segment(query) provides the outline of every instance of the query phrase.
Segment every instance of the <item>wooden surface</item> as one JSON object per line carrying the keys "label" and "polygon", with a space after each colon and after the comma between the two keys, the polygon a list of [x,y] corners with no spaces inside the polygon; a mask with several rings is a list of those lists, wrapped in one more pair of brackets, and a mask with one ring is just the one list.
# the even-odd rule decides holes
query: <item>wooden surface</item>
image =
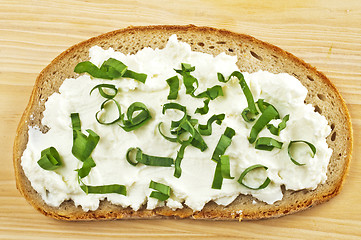
{"label": "wooden surface", "polygon": [[[361,5],[360,0],[348,1],[315,1],[311,0],[293,1],[262,0],[238,1],[233,0],[213,1],[190,0],[162,1],[149,0],[145,1],[103,1],[59,0],[46,1],[14,0],[0,0],[0,151],[2,155],[0,171],[0,239],[113,239],[117,238],[152,239],[174,238],[178,239],[231,238],[286,239],[290,238],[305,239],[361,239],[361,163],[359,159],[361,155],[361,110]],[[93,222],[62,222],[45,217],[30,206],[16,189],[12,161],[12,148],[16,127],[28,100],[37,75],[51,60],[64,50],[74,44],[93,36],[130,25],[171,24],[189,24],[206,25],[248,34],[281,47],[310,63],[326,74],[341,92],[351,113],[354,131],[354,150],[350,171],[341,194],[327,203],[297,214],[278,219],[249,222],[223,222],[180,220],[152,220]]]}

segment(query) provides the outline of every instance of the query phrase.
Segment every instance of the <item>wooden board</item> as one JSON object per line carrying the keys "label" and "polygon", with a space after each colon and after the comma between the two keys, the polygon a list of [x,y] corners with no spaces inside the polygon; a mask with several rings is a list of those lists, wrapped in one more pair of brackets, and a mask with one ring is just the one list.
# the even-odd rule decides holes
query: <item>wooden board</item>
{"label": "wooden board", "polygon": [[[113,239],[117,238],[154,239],[174,238],[179,239],[229,238],[278,239],[298,238],[311,239],[361,239],[361,164],[359,160],[361,153],[361,108],[361,5],[359,0],[338,1],[314,0],[275,1],[271,0],[253,1],[217,0],[137,1],[127,1],[39,0],[0,0],[0,152],[2,153],[0,173],[0,239]],[[327,203],[297,214],[277,219],[249,222],[225,222],[178,220],[147,220],[92,222],[62,222],[45,217],[30,206],[16,189],[12,161],[12,148],[16,127],[28,100],[37,75],[50,61],[69,46],[96,35],[131,25],[148,25],[150,24],[190,24],[211,26],[248,34],[276,45],[296,55],[325,73],[338,88],[346,101],[352,117],[354,132],[354,150],[350,171],[341,194]]]}

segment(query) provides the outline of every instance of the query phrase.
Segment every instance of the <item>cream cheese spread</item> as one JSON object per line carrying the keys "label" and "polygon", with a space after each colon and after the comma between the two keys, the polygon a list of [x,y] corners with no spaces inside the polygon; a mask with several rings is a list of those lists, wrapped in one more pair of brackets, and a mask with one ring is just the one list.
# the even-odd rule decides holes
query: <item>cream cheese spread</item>
{"label": "cream cheese spread", "polygon": [[[326,137],[332,132],[325,118],[314,111],[312,106],[304,103],[308,90],[295,78],[285,73],[275,74],[263,71],[243,74],[255,100],[262,98],[276,107],[282,117],[289,113],[289,120],[285,129],[281,131],[279,136],[272,135],[266,127],[259,133],[260,137],[271,137],[286,144],[280,149],[269,151],[257,150],[247,139],[253,124],[245,122],[240,114],[247,106],[247,102],[236,77],[225,84],[218,81],[217,71],[228,77],[233,71],[238,71],[236,56],[230,56],[222,53],[217,56],[191,51],[190,45],[179,41],[174,34],[163,49],[146,48],[133,55],[125,55],[110,48],[105,50],[97,46],[90,48],[90,61],[99,67],[103,62],[111,57],[121,61],[134,71],[147,74],[148,78],[144,84],[134,80],[124,78],[113,80],[95,79],[86,74],[65,80],[57,93],[50,96],[46,103],[42,124],[49,127],[49,131],[44,134],[37,128],[29,128],[29,140],[21,162],[24,171],[32,186],[49,206],[59,206],[64,200],[73,200],[76,206],[81,206],[84,211],[97,210],[100,201],[106,199],[112,203],[137,210],[144,204],[149,209],[161,206],[167,206],[173,209],[183,208],[185,204],[195,211],[201,210],[207,202],[212,201],[222,205],[228,205],[240,194],[250,194],[261,201],[271,204],[283,198],[281,186],[292,190],[315,189],[317,185],[326,181],[327,168],[332,151],[326,143]],[[127,150],[132,147],[140,147],[145,154],[175,158],[180,145],[166,140],[158,132],[157,126],[160,121],[167,125],[179,115],[177,111],[169,110],[162,114],[162,104],[173,101],[187,107],[187,112],[204,125],[213,114],[226,113],[222,125],[212,124],[213,130],[212,135],[203,137],[209,148],[203,152],[192,146],[187,147],[181,164],[182,174],[180,178],[173,177],[174,168],[147,166],[140,164],[133,166],[128,163],[125,158]],[[72,129],[70,115],[73,111],[79,113],[82,125],[82,130],[91,129],[101,137],[91,156],[97,164],[83,180],[86,185],[123,184],[127,189],[127,195],[112,194],[85,194],[79,186],[76,169],[80,168],[82,163],[72,155]],[[95,116],[104,100],[96,90],[90,95],[91,88],[102,83],[110,83],[120,89],[115,99],[119,102],[123,112],[134,102],[142,102],[147,106],[152,116],[149,122],[137,130],[126,132],[116,124],[110,125],[101,125],[96,121]],[[180,63],[189,63],[196,68],[192,74],[200,81],[196,94],[216,85],[222,85],[224,94],[209,103],[209,111],[206,115],[194,114],[196,108],[203,107],[203,99],[197,99],[185,94],[185,88],[182,83],[177,100],[166,100],[170,89],[165,80],[176,75],[174,69],[180,69]],[[230,159],[230,170],[235,179],[224,179],[221,190],[211,189],[216,163],[210,159],[220,137],[228,126],[233,128],[236,134],[226,152]],[[42,150],[51,146],[56,147],[61,157],[63,166],[53,171],[44,170],[37,164]],[[307,151],[296,151],[294,157],[307,165],[297,166],[291,162],[287,150],[287,142],[301,139],[310,142],[318,149],[313,159]],[[246,168],[255,164],[261,164],[268,167],[268,171],[262,170],[252,171],[246,181],[249,186],[259,186],[267,176],[272,182],[266,188],[259,190],[249,189],[236,182],[240,175]],[[173,190],[170,198],[163,202],[149,196],[152,190],[148,187],[151,180],[168,185]],[[276,127],[281,120],[273,120],[271,121]]]}

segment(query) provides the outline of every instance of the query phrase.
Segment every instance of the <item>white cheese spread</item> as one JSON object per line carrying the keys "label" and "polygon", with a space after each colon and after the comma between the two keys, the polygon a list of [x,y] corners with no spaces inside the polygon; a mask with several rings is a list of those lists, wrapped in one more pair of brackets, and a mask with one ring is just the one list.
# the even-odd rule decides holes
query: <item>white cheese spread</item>
{"label": "white cheese spread", "polygon": [[[248,105],[237,78],[232,79],[227,83],[220,83],[217,78],[217,71],[227,76],[238,69],[236,65],[237,57],[222,53],[215,57],[208,54],[192,51],[188,44],[181,42],[173,34],[164,49],[156,49],[146,48],[133,55],[125,55],[110,48],[105,50],[97,46],[90,48],[90,61],[99,67],[106,60],[111,57],[121,61],[134,71],[147,74],[146,84],[130,79],[103,80],[93,78],[86,74],[82,75],[75,79],[66,79],[60,88],[59,93],[55,93],[47,100],[42,123],[51,129],[43,135],[37,128],[29,128],[29,139],[27,147],[22,156],[22,167],[32,186],[49,206],[59,206],[64,200],[72,200],[85,211],[98,209],[99,201],[106,199],[112,203],[138,210],[144,203],[148,209],[166,205],[173,209],[183,208],[183,203],[195,211],[201,210],[206,203],[212,200],[221,205],[228,205],[240,194],[250,194],[259,200],[271,204],[282,199],[281,185],[290,190],[315,189],[317,185],[326,181],[327,168],[332,151],[325,141],[331,130],[325,118],[314,111],[312,106],[303,103],[308,91],[296,78],[285,73],[277,74],[261,71],[252,74],[243,73],[255,100],[261,98],[275,106],[281,116],[290,115],[286,128],[280,132],[279,136],[272,135],[266,127],[259,133],[260,137],[271,137],[284,143],[283,148],[270,151],[257,150],[247,139],[254,123],[245,123],[240,114]],[[226,117],[221,125],[212,124],[213,130],[212,135],[203,137],[209,148],[203,152],[192,146],[187,147],[181,164],[182,174],[180,178],[173,177],[174,167],[158,167],[141,165],[132,166],[125,159],[126,151],[132,147],[140,147],[145,154],[175,158],[180,145],[166,140],[158,133],[157,126],[160,121],[167,125],[178,116],[177,111],[169,110],[162,114],[162,107],[168,100],[169,87],[165,80],[176,75],[174,69],[180,69],[180,63],[189,63],[196,68],[192,75],[199,80],[198,94],[215,85],[222,85],[224,94],[209,103],[209,111],[206,115],[194,114],[196,108],[203,106],[203,99],[197,99],[185,94],[185,88],[182,83],[176,102],[187,107],[187,113],[204,125],[213,114],[225,113]],[[83,133],[87,129],[91,129],[101,137],[92,155],[96,165],[83,180],[86,185],[123,184],[127,189],[127,195],[113,194],[85,194],[79,186],[76,169],[80,168],[83,163],[72,155],[72,131],[70,113],[79,112]],[[123,112],[134,102],[143,102],[150,111],[152,118],[147,124],[134,131],[126,132],[116,124],[104,125],[97,123],[95,116],[104,100],[97,90],[90,95],[91,88],[102,83],[114,84],[120,90],[115,98],[121,106]],[[235,179],[224,179],[221,190],[211,188],[216,165],[211,159],[214,149],[227,126],[233,128],[236,134],[225,153],[230,156],[230,170]],[[37,164],[42,150],[51,146],[55,147],[60,154],[63,166],[53,171],[44,170]],[[287,152],[287,142],[300,139],[310,142],[318,149],[313,159],[307,149],[294,153],[295,158],[307,165],[297,166],[291,162]],[[248,174],[246,182],[249,186],[259,186],[267,176],[272,182],[266,188],[259,190],[248,189],[236,181],[245,169],[254,164],[261,164],[268,167],[268,170],[253,171]],[[171,187],[172,193],[169,199],[163,202],[149,196],[152,191],[149,187],[150,180],[162,183]],[[281,120],[273,120],[271,121],[276,127]]]}

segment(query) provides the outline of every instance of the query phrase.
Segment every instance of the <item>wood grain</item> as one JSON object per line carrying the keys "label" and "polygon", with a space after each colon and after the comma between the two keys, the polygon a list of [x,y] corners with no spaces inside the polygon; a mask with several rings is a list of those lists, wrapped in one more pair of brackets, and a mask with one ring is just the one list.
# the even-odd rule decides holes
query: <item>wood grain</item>
{"label": "wood grain", "polygon": [[[0,0],[0,151],[2,155],[0,173],[0,239],[113,239],[117,238],[148,239],[163,239],[167,238],[186,239],[224,238],[275,239],[303,238],[308,239],[361,239],[361,194],[359,190],[361,183],[361,164],[358,160],[361,156],[361,135],[361,52],[361,5],[358,0],[338,1],[315,0],[291,1],[286,0],[238,1],[231,0],[215,1],[198,0],[158,1],[153,0],[141,1],[103,1],[57,0],[49,1],[23,0]],[[248,34],[276,45],[296,55],[325,73],[341,92],[351,113],[354,131],[354,152],[349,174],[341,194],[327,203],[297,214],[277,219],[249,222],[223,222],[180,220],[146,220],[91,222],[64,222],[52,220],[35,211],[16,190],[12,162],[12,148],[16,127],[29,98],[36,76],[53,58],[72,45],[93,36],[106,32],[131,25],[170,24],[191,24],[222,28]]]}

